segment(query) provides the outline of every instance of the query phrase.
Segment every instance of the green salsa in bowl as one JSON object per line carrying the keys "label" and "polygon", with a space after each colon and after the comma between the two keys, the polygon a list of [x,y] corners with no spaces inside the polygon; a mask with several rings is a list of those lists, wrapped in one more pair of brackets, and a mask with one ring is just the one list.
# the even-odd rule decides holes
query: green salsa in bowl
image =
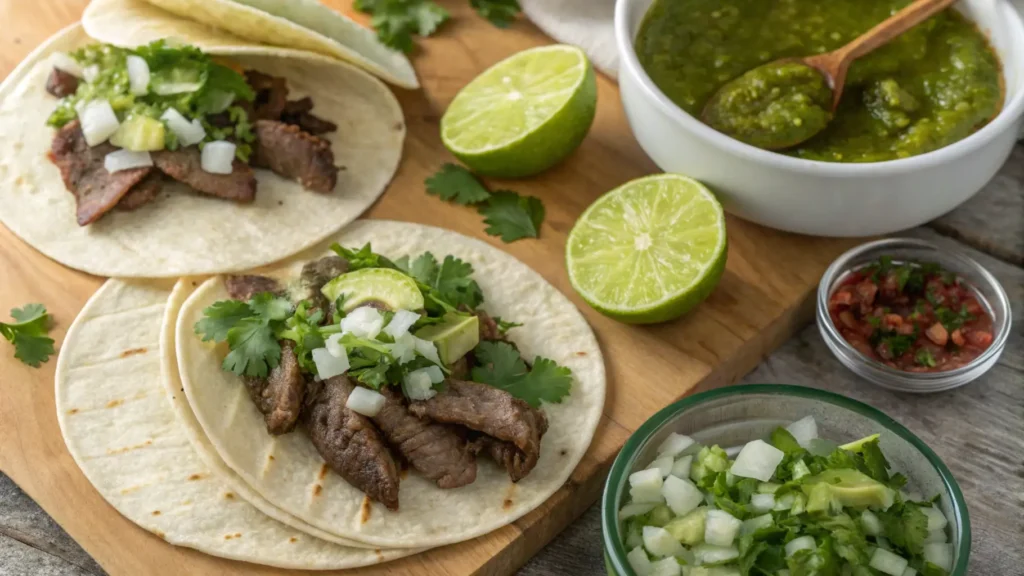
{"label": "green salsa in bowl", "polygon": [[[962,140],[997,116],[1003,105],[1003,83],[999,59],[981,30],[957,12],[949,8],[852,64],[842,100],[829,126],[810,141],[779,151],[790,156],[829,162],[878,162],[921,155]],[[778,59],[811,56],[839,48],[910,3],[908,0],[656,0],[650,7],[634,42],[638,61],[657,87],[677,106],[697,118],[708,100],[724,85],[755,68]],[[789,107],[779,105],[755,119],[762,124],[786,127],[788,122],[807,122]],[[736,108],[738,125],[748,119]]]}

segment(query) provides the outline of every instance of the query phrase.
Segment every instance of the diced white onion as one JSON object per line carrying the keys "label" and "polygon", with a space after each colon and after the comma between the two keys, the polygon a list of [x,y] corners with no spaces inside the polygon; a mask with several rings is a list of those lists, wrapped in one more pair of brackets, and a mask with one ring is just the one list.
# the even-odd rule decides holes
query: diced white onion
{"label": "diced white onion", "polygon": [[670,456],[674,457],[680,454],[689,447],[694,444],[694,440],[688,436],[672,432],[659,446],[657,450],[658,456]]}
{"label": "diced white onion", "polygon": [[751,495],[750,507],[752,511],[761,513],[771,511],[775,505],[775,498],[773,494],[763,494],[759,493]]}
{"label": "diced white onion", "polygon": [[673,556],[683,551],[682,545],[664,528],[653,526],[644,526],[642,530],[642,536],[645,548],[648,552],[657,557],[668,557]]}
{"label": "diced white onion", "polygon": [[651,503],[630,503],[622,507],[619,512],[619,520],[625,520],[632,517],[645,514],[657,506],[657,504]]}
{"label": "diced white onion", "polygon": [[683,479],[689,479],[693,457],[691,454],[677,459],[674,463],[670,474]]}
{"label": "diced white onion", "polygon": [[816,439],[818,435],[817,427],[815,419],[811,416],[807,416],[786,426],[786,430],[790,432],[802,448],[809,449],[811,440]]}
{"label": "diced white onion", "polygon": [[435,365],[420,369],[423,371],[429,376],[432,384],[436,384],[441,382],[445,379],[443,372],[439,366]]}
{"label": "diced white onion", "polygon": [[430,377],[424,370],[415,370],[404,376],[403,383],[403,389],[407,397],[411,400],[428,400],[436,395],[436,390],[433,389]]}
{"label": "diced white onion", "polygon": [[344,346],[341,344],[342,334],[333,334],[326,339],[325,346],[329,353],[334,356],[340,358],[344,357],[347,358],[347,352]]}
{"label": "diced white onion", "polygon": [[762,514],[764,515],[754,517],[747,520],[743,521],[740,530],[740,535],[743,536],[751,534],[759,530],[770,527],[775,523],[771,514]]}
{"label": "diced white onion", "polygon": [[109,102],[105,100],[98,100],[87,103],[79,112],[79,118],[82,131],[87,144],[91,147],[96,146],[108,140],[118,129],[120,124]]}
{"label": "diced white onion", "polygon": [[406,334],[396,339],[396,342],[392,344],[383,344],[389,351],[392,357],[396,359],[401,366],[415,359],[415,343],[411,334]]}
{"label": "diced white onion", "polygon": [[150,81],[150,70],[146,60],[138,56],[132,55],[126,56],[126,65],[129,82],[130,91],[133,95],[140,96],[147,94]]}
{"label": "diced white onion", "polygon": [[922,507],[921,511],[925,514],[928,519],[927,529],[930,531],[941,530],[945,528],[948,523],[947,519],[940,509],[933,507]]}
{"label": "diced white onion", "polygon": [[437,365],[441,365],[442,363],[437,352],[436,345],[432,342],[418,338],[413,335],[413,340],[416,352]]}
{"label": "diced white onion", "polygon": [[[377,309],[369,306],[364,306],[355,309],[342,319],[340,325],[343,333],[349,333],[361,338],[373,339],[377,337],[382,330],[384,321],[383,317]],[[213,143],[205,145],[207,149]]]}
{"label": "diced white onion", "polygon": [[761,482],[757,488],[757,492],[763,494],[775,494],[781,486],[781,484],[774,483],[770,482]]}
{"label": "diced white onion", "polygon": [[681,567],[675,557],[667,557],[652,564],[652,569],[651,576],[680,576],[681,572]]}
{"label": "diced white onion", "polygon": [[925,540],[925,543],[947,543],[947,536],[946,532],[944,528],[934,530],[930,530]]}
{"label": "diced white onion", "polygon": [[140,152],[121,149],[107,154],[104,159],[104,167],[109,173],[113,173],[125,170],[142,167],[152,166],[153,162],[149,152],[142,151]]}
{"label": "diced white onion", "polygon": [[908,566],[908,561],[902,557],[889,551],[877,547],[870,560],[869,567],[891,576],[902,576],[905,570]]}
{"label": "diced white onion", "polygon": [[346,407],[353,411],[368,417],[373,417],[377,415],[385,404],[386,399],[381,393],[357,385],[351,392],[346,403]]}
{"label": "diced white onion", "polygon": [[787,557],[791,557],[797,552],[801,550],[812,550],[816,548],[816,543],[813,537],[809,536],[804,536],[802,537],[796,538],[785,545],[785,552]]}
{"label": "diced white onion", "polygon": [[349,361],[346,355],[342,357],[335,356],[325,348],[317,348],[312,351],[312,356],[319,378],[326,379],[345,373],[349,368]]}
{"label": "diced white onion", "polygon": [[180,144],[185,147],[191,146],[200,143],[206,136],[206,132],[201,123],[198,119],[194,119],[190,122],[179,112],[173,108],[168,108],[161,117],[168,127],[177,137]]}
{"label": "diced white onion", "polygon": [[733,546],[725,547],[705,543],[694,547],[692,551],[694,555],[695,563],[701,565],[717,564],[730,561],[739,557],[739,552],[737,547]]}
{"label": "diced white onion", "polygon": [[100,68],[97,64],[93,64],[82,69],[82,75],[83,79],[85,79],[87,83],[91,83],[96,80],[96,79],[100,73]]}
{"label": "diced white onion", "polygon": [[627,559],[630,565],[637,576],[651,576],[653,569],[652,564],[642,546],[638,546],[627,554]]}
{"label": "diced white onion", "polygon": [[731,545],[735,539],[740,529],[742,522],[727,512],[720,510],[709,510],[707,515],[705,527],[705,542],[712,545],[726,547]]}
{"label": "diced white onion", "polygon": [[879,536],[882,534],[882,527],[879,517],[869,510],[864,510],[861,515],[860,519],[861,525],[866,535]]}
{"label": "diced white onion", "polygon": [[923,556],[925,560],[932,563],[948,572],[952,569],[953,557],[951,545],[944,543],[928,543],[924,545]]}
{"label": "diced white onion", "polygon": [[763,482],[770,480],[778,465],[782,460],[784,456],[783,452],[761,440],[755,440],[746,444],[740,452],[731,468],[731,472],[737,476],[745,478],[754,478]]}
{"label": "diced white onion", "polygon": [[663,480],[659,470],[655,469],[650,469],[633,473],[629,477],[631,500],[635,503],[654,503],[659,504],[664,502],[664,498],[662,494]]}
{"label": "diced white onion", "polygon": [[657,458],[648,465],[647,469],[658,469],[660,472],[663,478],[667,477],[671,472],[674,462],[673,458],[670,456],[666,456]]}
{"label": "diced white onion", "polygon": [[52,62],[54,67],[77,78],[83,78],[84,74],[83,70],[80,64],[69,55],[66,53],[60,52],[54,54],[52,57]]}
{"label": "diced white onion", "polygon": [[407,310],[398,310],[383,331],[397,340],[401,336],[405,335],[420,317],[421,315]]}
{"label": "diced white onion", "polygon": [[908,566],[904,571],[902,575],[903,576],[917,576],[918,573],[917,570]]}
{"label": "diced white onion", "polygon": [[703,494],[694,484],[689,481],[670,475],[663,480],[662,493],[667,504],[677,516],[682,516],[687,514],[698,507],[703,501]]}
{"label": "diced white onion", "polygon": [[208,143],[203,147],[201,155],[201,166],[203,171],[213,174],[231,174],[233,170],[233,163],[236,152],[236,145],[230,142],[224,141],[214,141]]}

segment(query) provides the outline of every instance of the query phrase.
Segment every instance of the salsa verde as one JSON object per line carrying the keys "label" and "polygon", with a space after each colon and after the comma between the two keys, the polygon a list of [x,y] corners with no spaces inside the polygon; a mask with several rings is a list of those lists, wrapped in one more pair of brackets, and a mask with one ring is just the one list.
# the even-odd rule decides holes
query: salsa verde
{"label": "salsa verde", "polygon": [[[938,149],[962,139],[984,125],[1000,111],[1003,99],[1000,65],[985,36],[957,12],[947,9],[851,65],[844,95],[830,125],[813,139],[781,151],[789,155],[816,160],[839,162],[876,162],[908,157]],[[654,0],[635,42],[639,60],[656,85],[682,109],[698,118],[710,97],[728,82],[757,67],[779,59],[819,54],[839,48],[911,2],[904,0]]]}

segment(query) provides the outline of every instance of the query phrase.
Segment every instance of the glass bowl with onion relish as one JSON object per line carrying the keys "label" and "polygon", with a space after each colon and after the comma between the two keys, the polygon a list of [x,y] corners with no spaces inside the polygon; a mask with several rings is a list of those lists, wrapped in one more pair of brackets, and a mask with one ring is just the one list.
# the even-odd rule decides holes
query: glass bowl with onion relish
{"label": "glass bowl with onion relish", "polygon": [[840,256],[823,275],[817,294],[817,324],[825,343],[844,366],[873,383],[893,390],[916,393],[933,393],[962,386],[978,378],[997,363],[1011,330],[1011,313],[1008,297],[997,279],[977,262],[964,254],[918,239],[899,238],[875,241],[857,247]]}

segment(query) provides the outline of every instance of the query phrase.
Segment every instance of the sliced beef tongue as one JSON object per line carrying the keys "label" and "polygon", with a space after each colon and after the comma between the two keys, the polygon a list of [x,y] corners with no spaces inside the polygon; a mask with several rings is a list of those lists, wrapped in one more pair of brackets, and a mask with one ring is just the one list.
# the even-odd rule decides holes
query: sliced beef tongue
{"label": "sliced beef tongue", "polygon": [[267,292],[278,294],[282,293],[282,288],[280,284],[272,278],[256,275],[232,275],[226,277],[224,281],[225,287],[232,299],[243,301],[247,301],[257,294]]}
{"label": "sliced beef tongue", "polygon": [[163,174],[158,171],[153,171],[143,180],[136,185],[123,197],[116,206],[117,209],[123,211],[133,211],[155,200],[161,191],[163,186]]}
{"label": "sliced beef tongue", "polygon": [[244,379],[252,399],[264,416],[268,432],[273,435],[281,435],[292,431],[299,417],[306,389],[305,382],[294,349],[294,344],[289,340],[281,340],[281,358],[279,363],[266,378],[245,377]]}
{"label": "sliced beef tongue", "polygon": [[448,489],[464,486],[474,482],[477,471],[475,457],[466,440],[452,427],[432,422],[411,414],[401,393],[389,386],[381,390],[386,399],[385,405],[373,419],[387,440],[416,471],[436,483],[439,488]]}
{"label": "sliced beef tongue", "polygon": [[91,147],[86,142],[78,121],[73,121],[61,128],[54,137],[51,148],[52,159],[58,168],[66,187],[76,198],[76,214],[78,225],[83,226],[91,224],[115,207],[134,186],[142,181],[154,170],[150,167],[142,167],[111,173],[104,168],[104,157],[117,149],[106,143]]}
{"label": "sliced beef tongue", "polygon": [[73,75],[55,67],[51,72],[47,79],[46,88],[47,92],[58,98],[63,98],[76,92],[79,85],[79,79]]}
{"label": "sliced beef tongue", "polygon": [[329,193],[333,191],[337,183],[337,169],[334,164],[334,157],[329,142],[305,132],[298,127],[280,122],[267,120],[258,120],[255,124],[256,143],[251,161],[253,166],[269,169],[281,176],[298,181],[305,188],[316,192]]}
{"label": "sliced beef tongue", "polygon": [[368,418],[348,409],[345,405],[354,386],[345,376],[336,376],[320,383],[315,390],[311,390],[303,416],[313,445],[331,468],[343,478],[372,499],[382,503],[393,511],[399,508],[399,470],[381,435]]}
{"label": "sliced beef tongue", "polygon": [[233,164],[232,174],[213,174],[202,170],[201,153],[197,147],[191,146],[173,151],[167,150],[152,153],[153,160],[157,168],[168,176],[189,186],[199,192],[229,200],[245,203],[252,202],[255,197],[257,182],[254,174],[250,166],[236,159]]}
{"label": "sliced beef tongue", "polygon": [[[507,445],[500,448],[501,458],[495,457],[495,449],[491,449],[489,442],[484,443],[492,457],[507,468],[514,482],[528,474],[536,464],[540,454],[541,439],[548,427],[547,419],[543,413],[503,390],[485,384],[456,380],[448,380],[444,390],[430,400],[412,403],[409,409],[411,413],[440,423],[457,424],[484,434]],[[509,456],[511,448],[517,452]]]}
{"label": "sliced beef tongue", "polygon": [[252,104],[254,119],[279,120],[287,104],[288,90],[286,80],[280,77],[276,77],[253,70],[247,70],[244,75],[255,93],[255,98]]}

